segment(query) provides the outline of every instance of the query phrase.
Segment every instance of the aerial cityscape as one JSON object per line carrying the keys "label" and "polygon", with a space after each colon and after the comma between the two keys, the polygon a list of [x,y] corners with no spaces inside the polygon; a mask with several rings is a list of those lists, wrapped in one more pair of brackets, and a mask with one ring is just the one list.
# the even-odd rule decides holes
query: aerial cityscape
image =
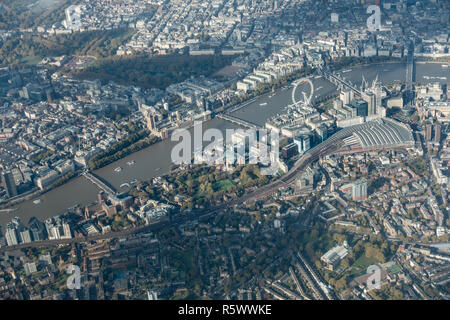
{"label": "aerial cityscape", "polygon": [[444,0],[103,0],[0,0],[0,300],[450,300],[450,1]]}

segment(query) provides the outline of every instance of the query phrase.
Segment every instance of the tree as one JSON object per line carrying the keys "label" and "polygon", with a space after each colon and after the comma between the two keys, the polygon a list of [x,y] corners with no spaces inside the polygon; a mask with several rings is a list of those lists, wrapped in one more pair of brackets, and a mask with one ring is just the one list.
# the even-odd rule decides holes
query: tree
{"label": "tree", "polygon": [[333,239],[338,243],[342,243],[346,240],[347,236],[344,234],[335,233],[334,235],[333,233]]}
{"label": "tree", "polygon": [[344,275],[343,277],[336,281],[335,286],[339,291],[341,291],[347,288],[347,281],[348,275]]}
{"label": "tree", "polygon": [[384,254],[381,249],[376,247],[371,244],[369,244],[366,246],[365,255],[369,258],[373,258],[382,263],[386,262],[386,258],[385,258]]}

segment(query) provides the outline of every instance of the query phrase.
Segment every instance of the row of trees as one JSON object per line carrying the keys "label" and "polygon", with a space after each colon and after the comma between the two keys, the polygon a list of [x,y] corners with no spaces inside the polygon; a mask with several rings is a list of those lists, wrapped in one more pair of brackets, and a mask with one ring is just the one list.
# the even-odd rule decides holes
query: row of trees
{"label": "row of trees", "polygon": [[128,155],[143,149],[153,144],[158,141],[158,138],[154,136],[150,136],[150,134],[146,129],[142,129],[137,132],[132,134],[131,134],[124,139],[117,143],[107,150],[98,154],[90,159],[88,163],[89,169],[94,170],[100,168],[118,160]]}
{"label": "row of trees", "polygon": [[406,58],[385,57],[383,56],[375,56],[371,57],[342,57],[332,61],[330,61],[330,63],[336,71],[342,68],[361,64],[368,63],[370,64],[377,63],[393,61],[401,62],[402,61],[406,61]]}
{"label": "row of trees", "polygon": [[51,189],[55,188],[64,184],[77,175],[76,174],[75,172],[70,172],[62,176],[53,183],[52,184],[49,188],[50,189]]}

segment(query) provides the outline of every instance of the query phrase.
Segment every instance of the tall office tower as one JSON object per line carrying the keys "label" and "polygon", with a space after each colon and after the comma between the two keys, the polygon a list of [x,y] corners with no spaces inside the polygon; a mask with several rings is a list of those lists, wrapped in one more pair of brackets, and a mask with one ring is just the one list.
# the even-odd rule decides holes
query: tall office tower
{"label": "tall office tower", "polygon": [[303,151],[308,151],[310,149],[311,145],[310,137],[307,135],[303,135],[301,136],[302,142],[302,147]]}
{"label": "tall office tower", "polygon": [[368,114],[368,103],[363,100],[354,100],[349,104],[351,108],[356,110],[356,115],[359,116],[367,116]]}
{"label": "tall office tower", "polygon": [[321,141],[325,141],[328,137],[328,127],[325,125],[323,124],[316,128],[316,131],[321,140]]}
{"label": "tall office tower", "polygon": [[62,239],[63,237],[67,239],[68,238],[70,239],[72,236],[70,226],[68,223],[62,223],[62,231],[61,235]]}
{"label": "tall office tower", "polygon": [[383,116],[382,99],[382,89],[380,83],[377,83],[375,89],[375,110],[374,112],[380,116]]}
{"label": "tall office tower", "polygon": [[33,241],[40,241],[45,239],[46,235],[45,233],[46,231],[44,223],[40,221],[35,217],[33,217],[30,219],[29,226]]}
{"label": "tall office tower", "polygon": [[30,230],[26,229],[23,229],[23,230],[19,232],[19,236],[21,243],[28,243],[32,242],[32,238]]}
{"label": "tall office tower", "polygon": [[19,242],[15,226],[12,222],[9,222],[6,226],[5,234],[5,238],[8,246],[17,245]]}
{"label": "tall office tower", "polygon": [[363,179],[362,179],[355,181],[352,186],[352,199],[355,201],[360,201],[366,199],[367,199],[367,180]]}
{"label": "tall office tower", "polygon": [[8,199],[16,196],[18,195],[15,182],[14,177],[11,171],[7,171],[7,172],[2,173],[1,178],[2,176],[2,183],[6,191]]}
{"label": "tall office tower", "polygon": [[374,94],[373,93],[369,91],[362,94],[362,96],[363,100],[367,102],[368,106],[368,116],[374,115],[375,114],[376,102],[376,98]]}
{"label": "tall office tower", "polygon": [[343,103],[343,105],[349,104],[354,98],[354,93],[352,90],[348,89],[343,89],[340,93],[340,99]]}
{"label": "tall office tower", "polygon": [[432,137],[432,125],[433,124],[429,123],[426,125],[425,140],[427,141],[431,141]]}
{"label": "tall office tower", "polygon": [[439,124],[435,124],[434,143],[435,142],[439,143],[440,142],[441,130],[441,125]]}

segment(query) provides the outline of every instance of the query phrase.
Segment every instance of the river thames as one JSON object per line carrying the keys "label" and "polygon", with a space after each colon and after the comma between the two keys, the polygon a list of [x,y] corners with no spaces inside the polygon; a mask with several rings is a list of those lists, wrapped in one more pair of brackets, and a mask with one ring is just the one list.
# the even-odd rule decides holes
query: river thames
{"label": "river thames", "polygon": [[[14,216],[19,216],[26,225],[33,215],[41,220],[64,213],[70,208],[76,205],[85,206],[94,202],[99,191],[97,187],[83,177],[77,177],[67,183],[40,196],[41,203],[35,204],[32,200],[26,201],[13,207],[16,211],[8,213],[0,213],[0,226],[4,227]],[[135,180],[147,180],[153,177],[167,173],[172,165],[171,158],[171,150],[177,142],[173,142],[169,139],[160,142],[115,162],[94,172],[119,191],[126,190],[119,187],[123,184]],[[280,89],[274,92],[262,95],[253,102],[232,114],[237,117],[263,126],[267,119],[277,114],[282,113],[284,108],[291,103],[292,87]],[[345,68],[339,72],[346,79],[359,86],[363,75],[368,82],[373,81],[377,75],[379,80],[383,83],[388,83],[396,81],[405,81],[405,63],[388,63],[374,65]],[[449,83],[450,73],[450,68],[445,68],[439,63],[416,63],[415,82],[432,82]],[[312,76],[315,89],[313,97],[316,98],[334,93],[337,88],[323,78]],[[237,126],[226,121],[216,118],[203,123],[204,130],[208,128],[216,128],[223,131],[227,128],[237,128]],[[301,91],[309,92],[308,85],[297,88],[297,95],[301,96]],[[119,172],[114,171],[118,167],[123,169]]]}

